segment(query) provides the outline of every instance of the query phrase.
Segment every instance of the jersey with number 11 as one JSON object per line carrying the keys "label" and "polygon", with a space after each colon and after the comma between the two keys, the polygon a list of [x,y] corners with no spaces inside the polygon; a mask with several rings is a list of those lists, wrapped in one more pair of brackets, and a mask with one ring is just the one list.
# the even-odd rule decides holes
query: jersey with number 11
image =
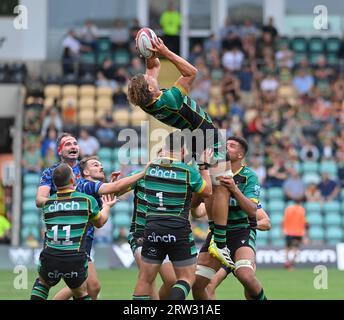
{"label": "jersey with number 11", "polygon": [[59,192],[49,197],[43,208],[43,216],[46,227],[46,234],[45,249],[54,254],[63,254],[67,252],[74,253],[86,251],[86,246],[85,239],[88,225],[90,220],[96,220],[99,216],[99,207],[96,200],[91,196],[71,190],[67,190],[62,193]]}

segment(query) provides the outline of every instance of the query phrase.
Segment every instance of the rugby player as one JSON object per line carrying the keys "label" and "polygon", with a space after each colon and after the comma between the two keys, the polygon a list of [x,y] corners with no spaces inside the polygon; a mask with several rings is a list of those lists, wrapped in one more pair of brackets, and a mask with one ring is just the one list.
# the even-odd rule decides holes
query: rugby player
{"label": "rugby player", "polygon": [[128,98],[131,103],[138,106],[143,110],[165,124],[191,133],[186,135],[186,145],[190,151],[189,153],[199,164],[200,156],[206,147],[214,149],[211,170],[210,170],[213,186],[213,196],[206,201],[207,211],[209,214],[209,219],[214,221],[214,239],[213,250],[217,251],[217,257],[226,267],[234,268],[234,264],[230,257],[230,253],[226,245],[226,230],[227,214],[228,200],[230,196],[228,189],[219,184],[219,177],[227,175],[232,176],[231,167],[225,141],[218,130],[214,125],[209,115],[193,100],[187,95],[197,74],[197,69],[184,59],[171,51],[165,45],[159,37],[154,43],[154,47],[152,51],[161,55],[174,64],[181,74],[179,78],[171,88],[167,90],[161,90],[157,82],[160,69],[160,58],[154,57],[146,60],[146,74],[136,74],[130,81],[128,87]]}
{"label": "rugby player", "polygon": [[[79,192],[85,193],[94,197],[98,204],[99,208],[102,208],[102,204],[101,195],[110,195],[114,194],[117,195],[123,193],[134,183],[138,180],[143,178],[145,171],[138,171],[134,176],[126,177],[114,182],[105,182],[106,178],[102,165],[97,156],[90,156],[82,159],[79,164],[81,175],[82,177],[77,184],[76,189]],[[92,298],[96,299],[101,289],[99,281],[97,277],[96,270],[88,252],[88,261],[91,262],[90,265],[91,272],[88,280],[88,285],[92,287],[91,291],[93,295]],[[67,300],[72,297],[72,292],[67,286],[58,292],[54,297],[55,300]],[[87,237],[87,248],[91,251],[93,239]],[[114,172],[111,177],[117,177],[120,172]],[[146,168],[147,170],[148,164]]]}
{"label": "rugby player", "polygon": [[[227,228],[231,231],[227,233],[228,245],[232,254],[232,258],[235,262],[235,275],[244,287],[247,294],[247,298],[257,300],[265,300],[266,297],[262,286],[256,277],[254,268],[255,262],[255,246],[256,232],[252,225],[252,220],[256,218],[257,205],[259,202],[259,194],[260,188],[256,174],[249,168],[242,164],[248,149],[247,143],[243,138],[237,137],[230,137],[227,141],[227,147],[231,157],[232,167],[234,172],[234,177],[224,177],[220,178],[221,183],[230,190],[232,196],[228,210],[230,213],[228,217]],[[200,251],[197,263],[196,280],[192,289],[194,299],[199,300],[209,300],[210,298],[206,288],[221,266],[219,262],[211,257],[217,253],[211,250],[210,245],[213,231],[211,230],[208,235],[207,239]],[[207,251],[210,246],[210,252]]]}
{"label": "rugby player", "polygon": [[108,220],[110,209],[118,200],[109,198],[103,197],[103,206],[101,211],[100,211],[96,200],[91,196],[81,193],[75,191],[74,186],[75,181],[74,174],[70,166],[63,162],[54,169],[52,176],[52,180],[57,189],[57,193],[49,197],[45,202],[43,209],[44,220],[46,227],[46,233],[45,246],[40,255],[40,259],[38,271],[39,275],[34,284],[31,294],[31,300],[47,300],[50,288],[56,285],[62,278],[71,290],[75,300],[92,300],[88,294],[86,281],[88,270],[88,264],[86,248],[86,240],[87,226],[90,220],[98,228],[102,227]]}
{"label": "rugby player", "polygon": [[[232,270],[224,266],[222,266],[217,272],[210,282],[207,287],[207,291],[210,299],[212,300],[216,300],[215,289],[222,283],[224,279],[226,279],[229,274],[232,273]],[[271,224],[269,216],[261,206],[261,204],[258,204],[257,208],[256,219],[256,224],[253,220],[251,227],[262,231],[267,231],[271,229]],[[249,299],[249,295],[245,288],[245,296],[248,300]],[[256,266],[255,262],[253,266],[256,270]]]}
{"label": "rugby player", "polygon": [[168,255],[173,265],[177,280],[171,289],[167,298],[169,300],[185,300],[195,279],[197,252],[189,221],[192,193],[197,192],[203,197],[209,197],[212,193],[212,188],[208,170],[204,168],[199,172],[195,167],[187,165],[182,161],[185,154],[185,149],[182,135],[178,130],[169,135],[163,148],[163,156],[154,161],[148,169],[144,179],[144,183],[146,198],[146,219],[141,256],[141,266],[137,283],[134,292],[133,299],[137,300],[150,299],[151,289],[153,283],[164,259]]}

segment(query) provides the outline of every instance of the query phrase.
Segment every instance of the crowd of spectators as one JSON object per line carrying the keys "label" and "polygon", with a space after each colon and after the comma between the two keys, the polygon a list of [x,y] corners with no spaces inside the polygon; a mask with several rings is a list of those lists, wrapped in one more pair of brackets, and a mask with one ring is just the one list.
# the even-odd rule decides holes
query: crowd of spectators
{"label": "crowd of spectators", "polygon": [[[247,161],[255,170],[263,187],[280,187],[285,189],[286,200],[300,199],[305,200],[328,201],[338,199],[340,189],[343,185],[343,157],[344,145],[343,141],[344,121],[344,79],[339,65],[329,65],[324,55],[320,54],[313,65],[307,58],[295,61],[295,54],[287,44],[279,42],[279,36],[272,19],[259,30],[247,18],[242,25],[233,25],[229,19],[217,35],[212,35],[202,43],[197,43],[191,50],[190,59],[199,70],[190,96],[206,108],[219,127],[225,129],[228,135],[241,135],[249,140],[250,150]],[[300,167],[304,162],[329,163],[337,168],[336,172],[314,170],[318,175],[313,179],[305,179]]]}

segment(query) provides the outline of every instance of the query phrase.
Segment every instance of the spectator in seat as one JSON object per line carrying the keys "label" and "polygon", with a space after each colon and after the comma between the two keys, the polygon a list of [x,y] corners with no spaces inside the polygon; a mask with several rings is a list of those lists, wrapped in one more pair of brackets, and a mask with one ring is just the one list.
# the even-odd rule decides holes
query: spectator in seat
{"label": "spectator in seat", "polygon": [[297,71],[297,75],[294,77],[292,82],[299,95],[303,95],[308,94],[310,93],[314,85],[314,79],[312,75],[308,74],[307,74],[305,69],[302,68]]}
{"label": "spectator in seat", "polygon": [[275,56],[277,64],[279,68],[288,67],[286,68],[290,69],[292,68],[294,64],[293,60],[294,56],[294,52],[289,49],[287,44],[283,44],[281,48],[276,52]]}
{"label": "spectator in seat", "polygon": [[80,31],[79,35],[79,39],[81,43],[82,44],[92,48],[93,52],[97,50],[97,40],[99,36],[99,31],[97,27],[92,21],[93,20],[86,20],[84,24],[84,25]]}
{"label": "spectator in seat", "polygon": [[323,200],[323,198],[320,191],[315,183],[310,183],[307,187],[305,191],[305,198],[307,202],[322,202]]}
{"label": "spectator in seat", "polygon": [[128,69],[128,73],[130,77],[131,77],[139,73],[145,74],[145,68],[144,64],[143,64],[141,59],[137,57],[135,57],[131,60],[131,64],[129,68]]}
{"label": "spectator in seat", "polygon": [[241,69],[244,59],[244,54],[239,49],[237,46],[234,46],[233,49],[224,53],[222,59],[222,63],[224,67],[226,70],[234,72],[234,71],[238,71]]}
{"label": "spectator in seat", "polygon": [[115,67],[110,59],[106,58],[103,62],[101,68],[100,67],[100,72],[104,75],[106,79],[114,79],[115,75],[116,68]]}
{"label": "spectator in seat", "polygon": [[278,31],[275,26],[274,23],[274,19],[271,15],[271,17],[269,17],[268,22],[267,24],[263,26],[262,31],[264,33],[270,33],[272,39],[276,39],[276,38],[278,35]]}
{"label": "spectator in seat", "polygon": [[30,173],[40,173],[43,165],[40,150],[37,146],[37,144],[31,143],[30,143],[24,151],[22,161],[22,168],[23,174]]}
{"label": "spectator in seat", "polygon": [[79,136],[78,143],[80,150],[80,157],[83,158],[83,157],[96,155],[96,154],[100,148],[100,145],[96,137],[90,135],[88,131],[85,129],[81,129],[80,132]]}
{"label": "spectator in seat", "polygon": [[85,46],[81,44],[77,37],[76,33],[74,30],[70,30],[67,35],[64,39],[62,43],[63,49],[68,48],[70,51],[71,56],[75,58],[79,58],[81,52],[86,52],[91,51],[91,48],[89,46]]}
{"label": "spectator in seat", "polygon": [[114,27],[111,29],[110,34],[110,39],[112,43],[112,50],[123,49],[129,49],[129,30],[128,28],[121,19],[116,19],[114,22]]}
{"label": "spectator in seat", "polygon": [[336,200],[340,191],[340,189],[336,181],[335,181],[331,179],[329,173],[325,172],[324,171],[321,175],[322,179],[318,186],[318,188],[324,200],[325,201],[329,201]]}
{"label": "spectator in seat", "polygon": [[268,169],[267,174],[267,186],[270,187],[282,187],[284,181],[288,178],[288,174],[287,170],[285,166],[285,160],[282,155],[276,155],[274,160],[272,164]]}
{"label": "spectator in seat", "polygon": [[298,201],[302,201],[304,199],[305,193],[305,186],[297,171],[296,170],[292,168],[288,168],[288,171],[290,175],[284,182],[283,185],[284,193],[285,191],[286,200]]}
{"label": "spectator in seat", "polygon": [[250,160],[250,166],[255,173],[257,174],[260,186],[261,185],[265,185],[266,176],[267,174],[265,166],[262,164],[262,160],[258,153],[252,156]]}
{"label": "spectator in seat", "polygon": [[58,132],[58,133],[62,132],[62,130],[63,124],[59,113],[57,109],[58,108],[52,107],[54,108],[49,109],[47,113],[47,116],[45,116],[42,124],[41,135],[41,136],[43,139],[46,135],[49,128],[54,127]]}
{"label": "spectator in seat", "polygon": [[47,133],[47,134],[42,142],[41,147],[41,156],[43,160],[43,166],[44,168],[49,167],[55,163],[58,162],[58,156],[56,142],[57,136],[57,132],[55,128],[50,128]]}
{"label": "spectator in seat", "polygon": [[108,111],[102,115],[97,121],[97,125],[98,125],[96,132],[96,136],[99,141],[101,145],[108,146],[113,146],[116,137],[115,135],[115,131],[116,125],[114,121],[113,116],[111,111]]}

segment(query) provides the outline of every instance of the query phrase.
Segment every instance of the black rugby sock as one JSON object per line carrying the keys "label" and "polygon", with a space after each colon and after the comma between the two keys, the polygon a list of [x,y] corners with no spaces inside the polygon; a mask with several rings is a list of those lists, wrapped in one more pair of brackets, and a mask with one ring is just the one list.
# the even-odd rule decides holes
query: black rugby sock
{"label": "black rugby sock", "polygon": [[182,280],[178,280],[171,289],[168,297],[167,300],[185,300],[188,295],[190,291],[190,286],[186,281]]}

